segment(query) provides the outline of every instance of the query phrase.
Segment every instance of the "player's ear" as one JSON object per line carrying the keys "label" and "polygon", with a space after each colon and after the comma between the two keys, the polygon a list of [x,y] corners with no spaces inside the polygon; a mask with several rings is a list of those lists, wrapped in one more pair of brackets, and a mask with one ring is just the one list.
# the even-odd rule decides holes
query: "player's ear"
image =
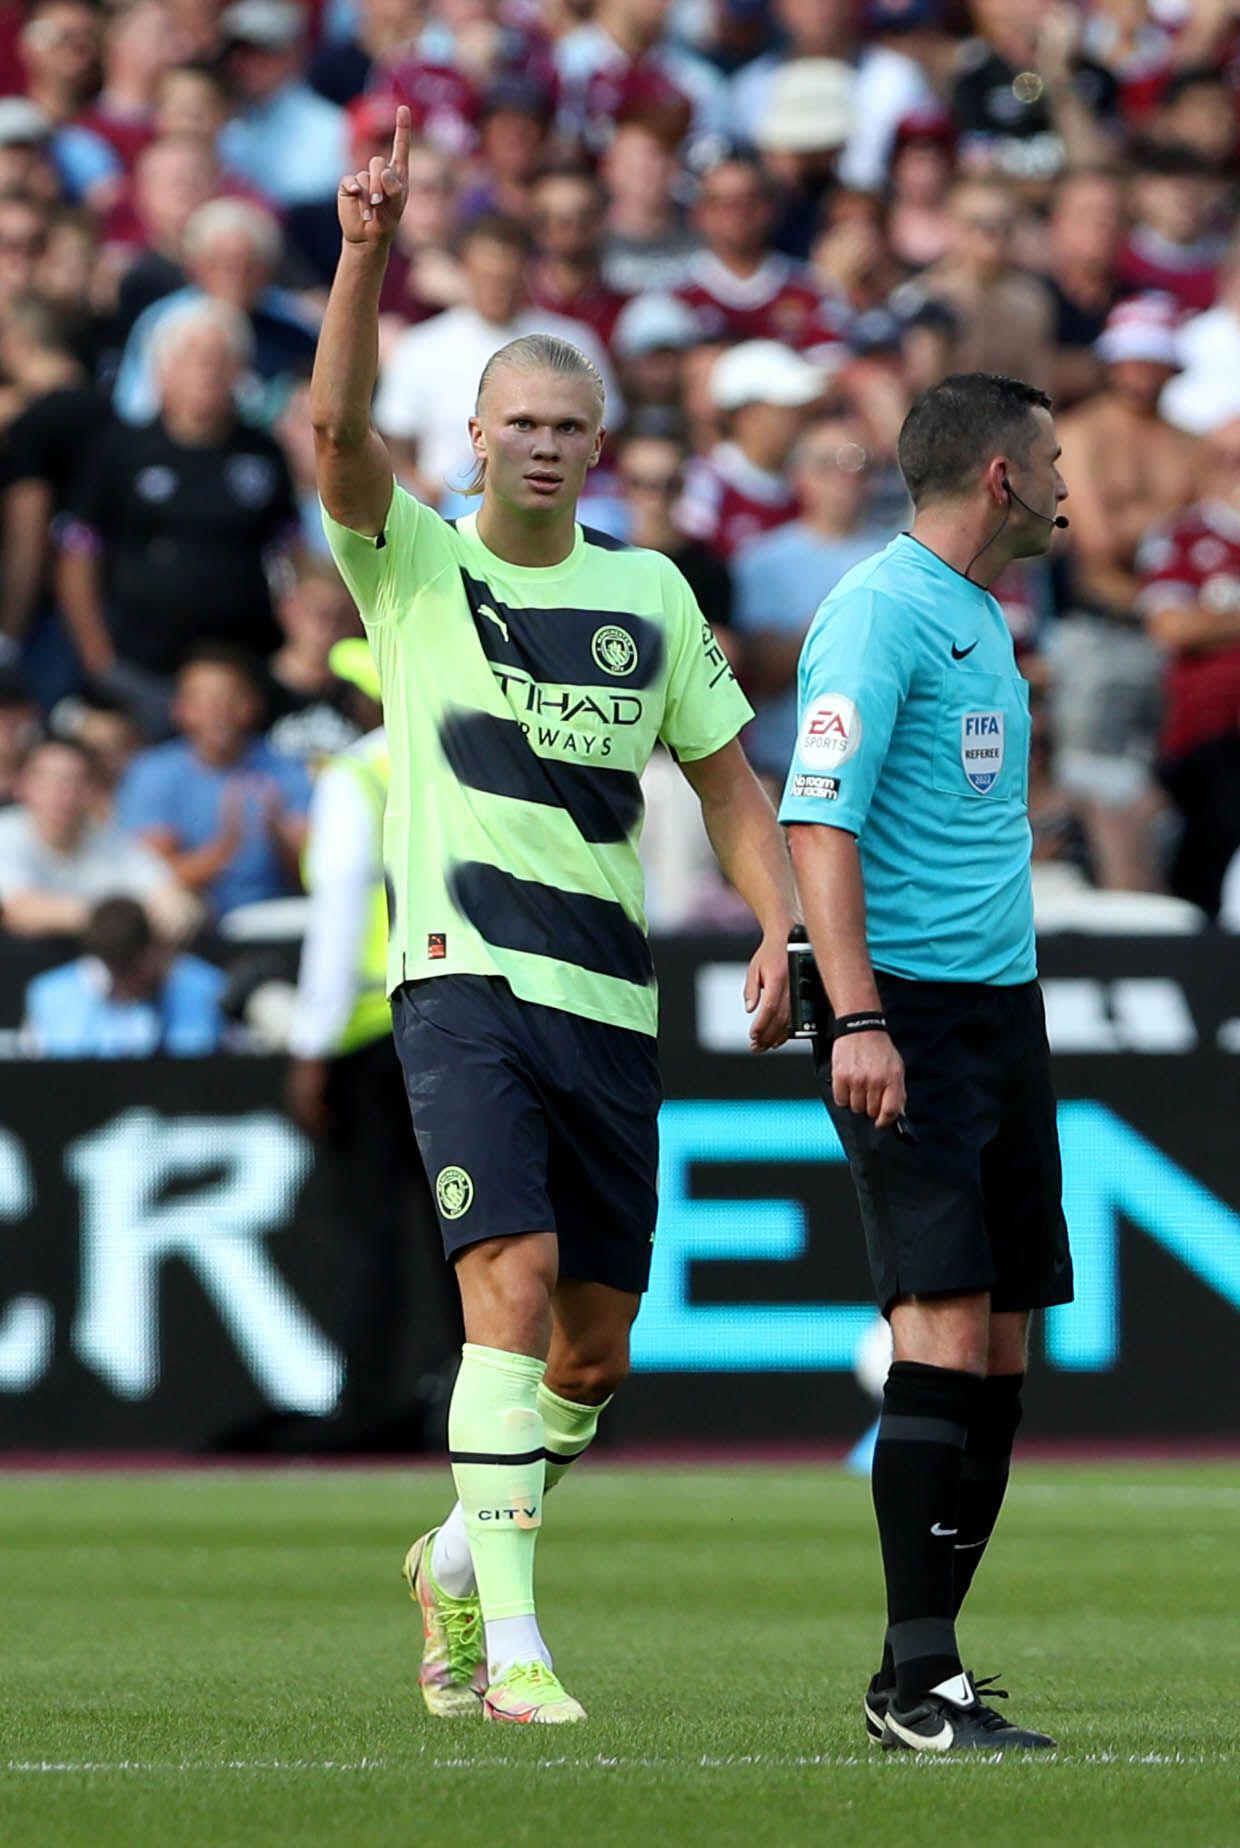
{"label": "player's ear", "polygon": [[593,450],[588,462],[588,468],[592,469],[598,465],[607,434],[606,428],[601,424],[596,434]]}
{"label": "player's ear", "polygon": [[471,416],[468,421],[468,426],[472,450],[476,459],[480,462],[485,463],[487,459],[487,450],[485,434],[477,416]]}
{"label": "player's ear", "polygon": [[1007,504],[1007,484],[1011,460],[1003,455],[991,459],[985,474],[985,483],[988,496],[1000,504]]}

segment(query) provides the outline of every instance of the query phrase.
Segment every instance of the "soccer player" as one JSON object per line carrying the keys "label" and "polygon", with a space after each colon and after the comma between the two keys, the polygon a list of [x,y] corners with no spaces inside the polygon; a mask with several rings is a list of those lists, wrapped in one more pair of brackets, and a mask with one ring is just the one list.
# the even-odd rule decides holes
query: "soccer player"
{"label": "soccer player", "polygon": [[344,178],[338,194],[343,245],[322,331],[311,392],[320,487],[332,549],[361,611],[380,672],[392,770],[384,841],[393,909],[389,970],[394,1026],[417,1135],[461,1293],[467,1339],[448,1421],[457,1504],[445,1522],[410,1548],[405,1571],[425,1624],[421,1687],[431,1713],[507,1721],[566,1722],[585,1716],[557,1679],[535,1616],[533,1565],[544,1495],[594,1438],[600,1413],[627,1368],[629,1330],[647,1282],[656,1211],[656,998],[635,845],[642,807],[638,777],[659,738],[674,752],[698,795],[721,866],[758,915],[763,935],[745,986],[755,1051],[779,1044],[787,1032],[786,934],[793,907],[790,870],[775,818],[735,739],[751,712],[678,570],[660,554],[625,548],[575,524],[576,503],[603,441],[603,386],[589,359],[565,341],[537,333],[509,343],[486,365],[470,430],[482,498],[477,513],[449,525],[394,484],[390,456],[371,424],[380,284],[406,193],[410,113],[400,108],[390,162]]}
{"label": "soccer player", "polygon": [[1071,1300],[1072,1282],[1043,1006],[1036,978],[1027,805],[1030,707],[1001,608],[985,588],[1009,561],[1046,552],[1065,492],[1049,398],[1037,388],[1002,376],[976,373],[948,377],[916,401],[899,435],[899,461],[916,510],[912,529],[843,577],[816,614],[800,658],[798,739],[782,806],[810,938],[834,1019],[816,1050],[819,1086],[852,1168],[878,1301],[895,1339],[871,1474],[889,1606],[883,1661],[865,1696],[866,1727],[887,1746],[929,1751],[1050,1747],[1047,1736],[1006,1724],[961,1666],[954,1623],[1000,1511],[1020,1409],[1030,1310]]}

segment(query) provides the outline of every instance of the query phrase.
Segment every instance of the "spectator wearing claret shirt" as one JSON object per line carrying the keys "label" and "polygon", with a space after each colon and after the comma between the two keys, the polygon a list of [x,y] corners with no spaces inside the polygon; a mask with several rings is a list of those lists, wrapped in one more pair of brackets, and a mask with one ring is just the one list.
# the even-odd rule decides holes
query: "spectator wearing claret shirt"
{"label": "spectator wearing claret shirt", "polygon": [[1198,155],[1185,148],[1152,148],[1143,156],[1131,193],[1135,221],[1116,268],[1120,280],[1131,289],[1154,290],[1169,294],[1183,312],[1200,312],[1210,308],[1216,296],[1223,241],[1212,226],[1213,186],[1210,170]]}
{"label": "spectator wearing claret shirt", "polygon": [[785,474],[788,458],[804,425],[808,408],[824,393],[822,372],[785,346],[772,341],[750,341],[724,352],[714,365],[710,386],[715,411],[725,419],[726,437],[690,466],[677,518],[690,535],[717,548],[725,558],[732,558],[744,543],[794,518],[797,501]]}
{"label": "spectator wearing claret shirt", "polygon": [[536,249],[529,273],[528,294],[533,306],[588,325],[603,344],[611,350],[618,318],[627,298],[604,283],[601,273],[601,243],[604,221],[604,199],[600,185],[587,169],[549,168],[535,181],[532,191],[532,225]]}
{"label": "spectator wearing claret shirt", "polygon": [[299,857],[304,842],[311,783],[302,764],[271,749],[260,736],[264,712],[256,662],[242,650],[219,644],[198,649],[178,674],[174,714],[178,737],[139,755],[128,771],[118,797],[118,820],[127,833],[158,853],[180,884],[203,899],[218,919],[242,905],[289,895],[299,889]]}
{"label": "spectator wearing claret shirt", "polygon": [[238,0],[221,15],[220,26],[228,46],[227,68],[239,110],[221,134],[221,154],[231,168],[284,207],[334,195],[345,167],[347,142],[344,112],[308,86],[302,74],[306,54],[303,10],[291,0]]}
{"label": "spectator wearing claret shirt", "polygon": [[611,287],[630,295],[675,288],[684,278],[688,262],[699,240],[685,227],[678,201],[679,170],[675,142],[657,121],[637,116],[619,120],[602,158],[600,170],[608,201],[602,261],[604,278]]}
{"label": "spectator wearing claret shirt", "polygon": [[863,427],[851,414],[816,419],[802,434],[789,461],[789,476],[800,507],[798,518],[742,547],[735,561],[736,600],[735,623],[745,645],[746,683],[756,716],[745,737],[746,751],[756,769],[783,783],[796,737],[796,675],[801,646],[816,609],[849,569],[880,550],[895,533],[872,525],[867,509],[872,464]]}
{"label": "spectator wearing claret shirt", "polygon": [[824,314],[821,291],[807,271],[770,247],[775,212],[775,198],[771,182],[758,160],[732,152],[701,176],[693,217],[705,247],[688,260],[685,280],[675,293],[692,309],[706,339],[731,341],[776,340],[805,352],[833,344],[838,337]]}
{"label": "spectator wearing claret shirt", "polygon": [[27,95],[44,113],[52,125],[52,151],[66,198],[73,203],[84,203],[97,210],[107,210],[117,193],[124,168],[114,150],[99,134],[81,124],[78,119],[98,87],[103,15],[85,0],[38,0],[20,34],[20,52],[25,71]]}
{"label": "spectator wearing claret shirt", "polygon": [[1206,497],[1143,542],[1136,562],[1143,582],[1137,604],[1166,661],[1165,704],[1160,744],[1160,775],[1179,812],[1183,828],[1169,876],[1173,891],[1213,914],[1218,911],[1224,874],[1240,846],[1240,418],[1234,417],[1206,439]]}
{"label": "spectator wearing claret shirt", "polygon": [[665,39],[670,0],[596,0],[591,20],[557,41],[556,66],[562,88],[561,119],[565,131],[595,147],[605,145],[612,122],[620,115],[643,108],[666,117],[683,105],[685,124],[694,137],[727,133],[729,106],[727,84],[707,61]]}
{"label": "spectator wearing claret shirt", "polygon": [[111,15],[104,32],[102,86],[90,106],[76,119],[111,145],[126,172],[131,171],[137,156],[150,140],[154,129],[154,105],[158,82],[178,54],[178,36],[164,0],[132,0],[129,5]]}
{"label": "spectator wearing claret shirt", "polygon": [[624,537],[635,546],[660,552],[671,559],[688,583],[698,605],[725,650],[732,619],[732,574],[717,550],[691,537],[679,522],[676,509],[684,487],[688,451],[682,436],[657,415],[636,418],[617,448],[616,472],[626,515]]}

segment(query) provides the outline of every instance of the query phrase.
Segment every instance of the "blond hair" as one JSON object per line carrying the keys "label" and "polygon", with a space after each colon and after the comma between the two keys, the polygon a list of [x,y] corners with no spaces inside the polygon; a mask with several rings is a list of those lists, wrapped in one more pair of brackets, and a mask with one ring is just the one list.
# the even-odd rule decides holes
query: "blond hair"
{"label": "blond hair", "polygon": [[[480,377],[475,407],[477,413],[492,375],[500,368],[529,373],[546,370],[564,377],[581,378],[588,382],[595,400],[598,420],[601,425],[605,410],[605,384],[599,368],[581,349],[565,339],[547,333],[533,333],[517,338],[495,352],[487,362]],[[471,497],[480,495],[485,488],[486,460],[479,458],[462,493]]]}

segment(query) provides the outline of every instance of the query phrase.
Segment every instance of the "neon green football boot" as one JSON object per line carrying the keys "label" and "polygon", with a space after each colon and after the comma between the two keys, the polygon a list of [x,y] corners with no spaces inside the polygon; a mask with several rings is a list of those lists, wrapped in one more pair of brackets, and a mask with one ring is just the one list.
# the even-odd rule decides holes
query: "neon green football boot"
{"label": "neon green football boot", "polygon": [[491,1683],[483,1696],[483,1718],[489,1721],[554,1724],[579,1722],[586,1718],[585,1710],[563,1687],[553,1670],[539,1660],[510,1666],[499,1681]]}
{"label": "neon green football boot", "polygon": [[487,1680],[484,1627],[476,1591],[462,1598],[451,1597],[436,1584],[431,1571],[431,1552],[437,1528],[420,1537],[409,1550],[402,1571],[414,1602],[420,1607],[423,1627],[423,1648],[418,1680],[422,1695],[429,1712],[437,1717],[466,1717],[478,1715]]}

